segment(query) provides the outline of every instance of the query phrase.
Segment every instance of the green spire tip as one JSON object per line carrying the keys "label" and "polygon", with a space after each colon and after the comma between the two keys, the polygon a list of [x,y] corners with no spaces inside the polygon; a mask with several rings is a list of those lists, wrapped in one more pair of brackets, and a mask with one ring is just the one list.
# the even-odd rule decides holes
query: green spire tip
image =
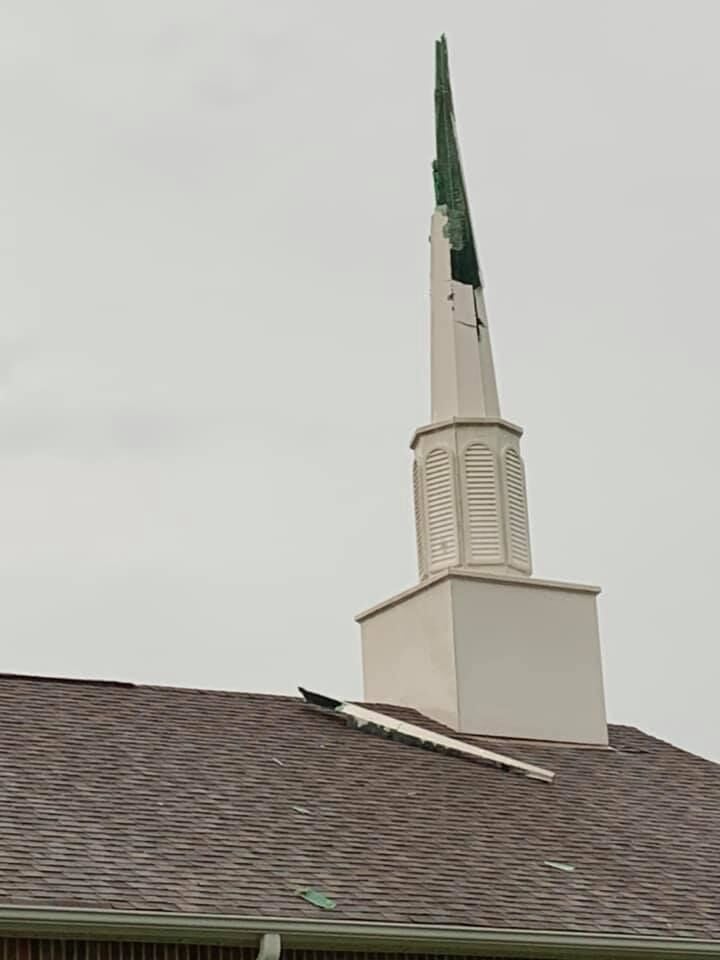
{"label": "green spire tip", "polygon": [[437,205],[446,208],[448,219],[448,236],[450,241],[452,273],[453,279],[477,287],[482,286],[461,165],[456,130],[449,71],[447,42],[444,33],[435,44],[435,101],[436,157],[433,163],[433,177]]}

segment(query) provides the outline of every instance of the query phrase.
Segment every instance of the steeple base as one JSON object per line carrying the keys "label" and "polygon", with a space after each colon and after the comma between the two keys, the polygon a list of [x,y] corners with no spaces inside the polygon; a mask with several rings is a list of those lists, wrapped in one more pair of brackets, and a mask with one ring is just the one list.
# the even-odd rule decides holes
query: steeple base
{"label": "steeple base", "polygon": [[608,743],[596,605],[597,587],[540,580],[517,576],[494,576],[455,566],[357,616],[361,626],[365,701],[410,706],[463,734],[601,745]]}

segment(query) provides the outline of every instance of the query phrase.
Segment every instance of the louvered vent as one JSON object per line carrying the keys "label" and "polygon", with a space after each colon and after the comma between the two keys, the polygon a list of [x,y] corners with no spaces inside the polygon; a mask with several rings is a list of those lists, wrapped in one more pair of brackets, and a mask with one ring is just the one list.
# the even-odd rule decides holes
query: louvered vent
{"label": "louvered vent", "polygon": [[484,444],[476,442],[469,444],[464,453],[465,483],[469,544],[469,562],[473,564],[497,563],[502,561],[502,546],[498,499],[496,461],[492,450]]}
{"label": "louvered vent", "polygon": [[458,552],[456,510],[452,466],[449,454],[446,450],[435,449],[427,457],[425,463],[425,501],[428,521],[430,570],[456,565],[458,561]]}
{"label": "louvered vent", "polygon": [[418,564],[418,568],[420,576],[426,575],[426,563],[424,547],[423,524],[423,509],[422,500],[421,477],[419,464],[416,460],[413,464],[413,486],[417,552]]}
{"label": "louvered vent", "polygon": [[524,468],[520,457],[516,450],[508,447],[504,453],[504,467],[508,513],[509,560],[512,565],[529,572],[530,568],[530,554]]}

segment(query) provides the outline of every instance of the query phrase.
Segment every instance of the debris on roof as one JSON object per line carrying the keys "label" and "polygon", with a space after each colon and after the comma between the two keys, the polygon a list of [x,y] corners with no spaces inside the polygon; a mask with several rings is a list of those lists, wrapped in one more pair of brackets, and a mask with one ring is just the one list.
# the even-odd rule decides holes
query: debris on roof
{"label": "debris on roof", "polygon": [[382,713],[347,702],[334,699],[299,687],[300,692],[308,704],[341,716],[349,724],[359,729],[395,739],[428,749],[472,759],[510,771],[521,773],[529,778],[552,782],[554,778],[554,772],[467,743],[461,740],[441,734],[419,726],[401,721]]}
{"label": "debris on roof", "polygon": [[562,862],[556,861],[551,861],[547,860],[542,863],[546,866],[551,867],[558,870],[566,872],[573,872],[576,868],[573,866]]}
{"label": "debris on roof", "polygon": [[320,891],[312,888],[299,888],[296,892],[298,896],[302,897],[306,901],[325,910],[333,910],[336,906],[336,902]]}

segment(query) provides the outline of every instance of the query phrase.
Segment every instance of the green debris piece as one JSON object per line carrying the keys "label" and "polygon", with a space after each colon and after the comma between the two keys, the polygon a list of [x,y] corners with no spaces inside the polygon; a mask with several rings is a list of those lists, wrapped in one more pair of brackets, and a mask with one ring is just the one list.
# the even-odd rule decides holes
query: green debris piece
{"label": "green debris piece", "polygon": [[436,157],[433,163],[433,177],[437,207],[444,207],[448,218],[447,233],[451,250],[451,271],[453,279],[477,288],[482,286],[460,158],[449,72],[447,43],[444,34],[436,44],[435,109],[436,143]]}
{"label": "green debris piece", "polygon": [[544,861],[544,865],[566,872],[573,872],[576,868],[573,866],[562,862],[554,861]]}
{"label": "green debris piece", "polygon": [[297,805],[293,805],[292,808],[296,813],[302,814],[309,815],[311,811],[307,808]]}
{"label": "green debris piece", "polygon": [[320,891],[309,887],[296,890],[296,894],[308,902],[325,910],[333,910],[336,906],[336,902]]}

